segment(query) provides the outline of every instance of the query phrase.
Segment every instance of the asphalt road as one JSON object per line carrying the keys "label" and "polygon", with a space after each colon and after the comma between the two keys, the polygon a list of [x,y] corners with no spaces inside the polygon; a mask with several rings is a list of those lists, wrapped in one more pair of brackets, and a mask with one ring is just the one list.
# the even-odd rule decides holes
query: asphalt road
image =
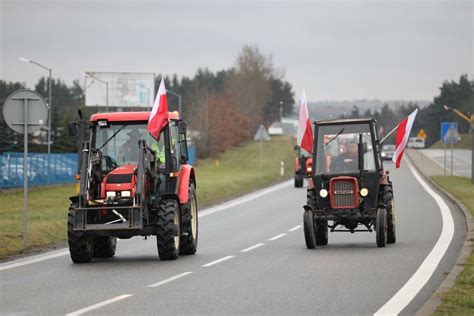
{"label": "asphalt road", "polygon": [[[384,248],[376,248],[375,233],[329,233],[329,245],[306,250],[302,227],[302,206],[305,202],[305,189],[294,189],[290,181],[224,205],[205,210],[200,214],[198,254],[191,256],[184,256],[175,261],[158,261],[155,238],[119,240],[116,258],[105,260],[96,260],[89,264],[73,265],[65,250],[0,265],[0,314],[63,315],[69,313],[150,315],[157,314],[291,314],[332,315],[336,314],[361,315],[373,314],[388,302],[412,277],[432,251],[442,232],[443,223],[440,209],[437,203],[419,184],[406,164],[400,169],[392,172],[397,207],[397,243]],[[454,236],[434,273],[409,304],[401,306],[403,314],[412,314],[419,309],[441,283],[453,265],[462,244],[465,230],[459,210],[450,211],[454,220]],[[455,207],[446,202],[451,210]]]}
{"label": "asphalt road", "polygon": [[[453,174],[456,175],[471,178],[471,157],[472,153],[471,150],[463,149],[453,149]],[[420,151],[431,159],[435,161],[440,167],[444,168],[446,164],[446,175],[450,175],[451,169],[451,151],[448,144],[446,152],[446,163],[445,161],[445,153],[444,149],[425,149]]]}

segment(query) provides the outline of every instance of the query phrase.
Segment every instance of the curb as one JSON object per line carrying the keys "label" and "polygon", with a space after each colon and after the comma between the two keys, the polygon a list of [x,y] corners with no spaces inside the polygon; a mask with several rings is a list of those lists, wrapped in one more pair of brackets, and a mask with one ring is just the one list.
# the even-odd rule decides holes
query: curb
{"label": "curb", "polygon": [[451,194],[438,185],[429,177],[424,174],[409,154],[407,156],[411,163],[420,174],[425,179],[446,198],[460,209],[465,220],[466,236],[460,253],[453,267],[439,287],[428,300],[415,314],[419,316],[432,315],[436,309],[442,302],[443,294],[454,286],[458,275],[463,271],[465,263],[471,252],[471,250],[474,244],[474,220],[469,210],[458,200]]}

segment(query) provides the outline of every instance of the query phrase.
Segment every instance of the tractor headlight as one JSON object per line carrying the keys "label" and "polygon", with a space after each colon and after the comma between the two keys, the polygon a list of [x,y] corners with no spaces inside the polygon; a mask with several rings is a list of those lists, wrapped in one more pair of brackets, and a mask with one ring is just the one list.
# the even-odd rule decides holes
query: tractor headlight
{"label": "tractor headlight", "polygon": [[385,157],[386,155],[385,151],[384,153],[383,151],[381,154],[382,157]]}
{"label": "tractor headlight", "polygon": [[116,196],[116,192],[114,191],[107,191],[106,194],[107,197],[110,198],[114,197]]}
{"label": "tractor headlight", "polygon": [[129,191],[121,191],[121,196],[124,197],[129,197],[131,196],[131,192]]}
{"label": "tractor headlight", "polygon": [[328,191],[326,189],[322,189],[319,191],[319,195],[323,198],[326,198],[328,195]]}
{"label": "tractor headlight", "polygon": [[312,167],[307,167],[307,172],[311,172],[312,171]]}
{"label": "tractor headlight", "polygon": [[360,191],[360,195],[363,197],[366,197],[367,196],[369,192],[367,188],[362,188]]}

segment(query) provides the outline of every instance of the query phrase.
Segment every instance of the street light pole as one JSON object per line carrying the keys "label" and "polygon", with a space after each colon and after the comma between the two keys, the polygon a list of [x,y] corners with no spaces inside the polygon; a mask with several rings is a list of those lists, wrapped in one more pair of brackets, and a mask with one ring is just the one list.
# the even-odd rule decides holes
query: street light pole
{"label": "street light pole", "polygon": [[52,69],[45,66],[35,61],[21,57],[19,59],[20,61],[34,64],[48,71],[49,72],[48,87],[48,139],[47,144],[48,162],[50,161],[51,143],[51,123],[52,119],[51,112],[52,105],[51,100],[52,86]]}

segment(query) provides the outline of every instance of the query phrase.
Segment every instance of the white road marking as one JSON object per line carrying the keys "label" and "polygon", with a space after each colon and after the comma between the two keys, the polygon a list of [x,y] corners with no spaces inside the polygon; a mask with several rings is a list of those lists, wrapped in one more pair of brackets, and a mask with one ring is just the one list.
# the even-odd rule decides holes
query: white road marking
{"label": "white road marking", "polygon": [[288,232],[292,232],[297,230],[301,228],[302,226],[303,225],[298,225],[290,229],[288,229]]}
{"label": "white road marking", "polygon": [[[208,208],[198,213],[198,217],[203,217],[215,213],[219,212],[224,210],[255,199],[264,195],[275,191],[288,186],[292,184],[292,179],[275,185],[244,196],[213,207]],[[11,263],[7,263],[0,265],[0,271],[9,269],[42,261],[51,259],[69,254],[68,248],[64,248],[56,252],[52,253],[48,253],[41,255],[27,258],[29,259],[16,260]]]}
{"label": "white road marking", "polygon": [[52,252],[49,253],[35,256],[24,259],[16,260],[11,263],[5,263],[1,265],[0,266],[0,271],[18,267],[34,263],[39,262],[50,259],[55,258],[69,254],[69,250],[62,250],[58,251]]}
{"label": "white road marking", "polygon": [[280,234],[268,239],[269,241],[273,241],[283,237],[288,234],[284,233],[282,233]]}
{"label": "white road marking", "polygon": [[421,289],[428,281],[434,272],[446,252],[453,237],[454,231],[454,223],[449,208],[441,196],[434,192],[414,169],[410,162],[407,162],[414,176],[426,192],[431,195],[436,202],[441,212],[442,220],[443,224],[440,236],[436,244],[412,277],[407,282],[392,298],[375,313],[375,315],[395,315],[399,313],[408,305]]}
{"label": "white road marking", "polygon": [[213,265],[217,264],[232,258],[235,256],[231,255],[230,255],[214,261],[201,266],[202,267],[209,267]]}
{"label": "white road marking", "polygon": [[193,273],[194,272],[185,272],[180,274],[179,274],[159,282],[149,285],[147,286],[150,287],[157,287],[170,282],[178,279]]}
{"label": "white road marking", "polygon": [[242,250],[239,252],[247,252],[262,246],[265,244],[263,243],[259,243],[257,244]]}
{"label": "white road marking", "polygon": [[66,316],[72,316],[81,315],[92,310],[97,309],[106,305],[111,304],[129,297],[133,295],[129,294],[125,294],[127,295],[121,295],[111,299],[95,304],[90,306],[71,313],[66,314]]}
{"label": "white road marking", "polygon": [[198,217],[202,217],[233,207],[252,200],[260,197],[267,194],[278,190],[291,185],[293,180],[289,180],[275,185],[244,196],[216,206],[208,208],[198,213]]}

